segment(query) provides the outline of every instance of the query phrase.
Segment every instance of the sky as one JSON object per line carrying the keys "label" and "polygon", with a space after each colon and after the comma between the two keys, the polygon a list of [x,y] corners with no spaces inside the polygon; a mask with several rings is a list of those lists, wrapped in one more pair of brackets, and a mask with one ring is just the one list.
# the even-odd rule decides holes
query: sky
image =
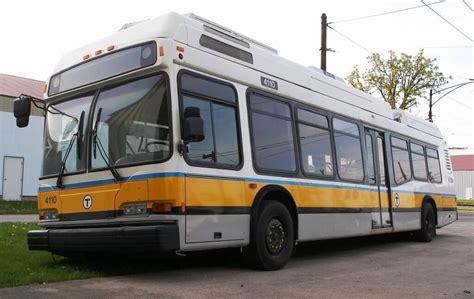
{"label": "sky", "polygon": [[[320,66],[320,15],[325,12],[333,30],[328,29],[328,47],[336,51],[328,53],[326,70],[345,79],[356,64],[362,71],[367,65],[367,56],[376,51],[386,57],[389,50],[415,55],[422,49],[427,57],[436,59],[436,64],[445,75],[453,77],[445,87],[465,82],[474,77],[474,11],[474,0],[425,0],[425,3],[436,3],[429,6],[442,16],[444,20],[428,8],[423,7],[375,17],[343,22],[351,19],[423,5],[419,0],[380,0],[282,1],[278,0],[266,1],[212,1],[208,0],[154,1],[137,0],[131,1],[101,1],[93,0],[71,1],[40,1],[14,0],[1,3],[0,34],[0,73],[9,74],[46,81],[60,57],[69,51],[114,33],[125,23],[154,18],[171,11],[182,13],[191,12],[276,48],[281,56],[305,66]],[[474,147],[474,84],[469,84],[449,94],[433,106],[434,121],[440,128],[450,147]],[[427,100],[421,98],[420,103],[412,112],[426,119],[428,109]],[[445,93],[434,95],[434,101]]]}

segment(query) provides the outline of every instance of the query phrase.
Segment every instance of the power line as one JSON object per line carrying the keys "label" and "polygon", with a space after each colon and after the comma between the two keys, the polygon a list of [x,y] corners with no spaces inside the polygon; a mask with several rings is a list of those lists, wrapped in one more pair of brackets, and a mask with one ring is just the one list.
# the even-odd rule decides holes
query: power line
{"label": "power line", "polygon": [[421,0],[422,3],[433,12],[437,15],[443,20],[457,31],[467,38],[469,41],[473,42],[474,40],[462,31],[449,21],[436,11],[427,4],[423,1],[425,0]]}
{"label": "power line", "polygon": [[[366,19],[381,16],[398,13],[401,12],[416,9],[421,8],[425,6],[425,3],[424,5],[420,5],[401,9],[386,12],[370,15],[359,17],[348,19],[331,22],[327,24],[341,23],[354,21]],[[439,1],[426,4],[428,5],[433,5],[445,2],[445,0],[441,0]]]}
{"label": "power line", "polygon": [[362,49],[371,54],[373,54],[373,52],[368,49],[352,39],[340,32],[331,27],[332,26],[327,25],[328,29],[329,28],[340,35],[348,40]]}

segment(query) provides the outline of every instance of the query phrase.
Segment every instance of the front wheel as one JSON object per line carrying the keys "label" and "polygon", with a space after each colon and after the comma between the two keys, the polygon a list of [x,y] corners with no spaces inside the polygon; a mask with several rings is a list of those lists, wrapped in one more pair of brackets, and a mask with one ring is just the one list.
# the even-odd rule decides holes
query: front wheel
{"label": "front wheel", "polygon": [[277,270],[283,268],[290,258],[293,250],[294,242],[294,231],[292,218],[287,208],[282,203],[270,200],[263,201],[260,213],[256,222],[256,227],[254,227],[254,241],[245,249],[244,254],[247,261],[254,267],[264,270]]}
{"label": "front wheel", "polygon": [[434,237],[436,233],[435,213],[432,205],[428,203],[424,204],[422,209],[421,216],[421,228],[418,232],[417,231],[415,236],[418,241],[425,242],[431,242]]}

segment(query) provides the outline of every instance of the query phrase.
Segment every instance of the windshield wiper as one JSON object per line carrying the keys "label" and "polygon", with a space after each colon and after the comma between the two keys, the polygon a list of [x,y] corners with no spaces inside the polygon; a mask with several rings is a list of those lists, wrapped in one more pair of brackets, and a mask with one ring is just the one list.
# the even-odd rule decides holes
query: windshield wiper
{"label": "windshield wiper", "polygon": [[[57,187],[61,188],[63,185],[62,179],[66,168],[66,162],[71,151],[73,145],[76,140],[78,140],[78,146],[80,141],[82,137],[82,131],[85,112],[83,111],[82,110],[78,126],[78,130],[73,135],[69,143],[67,148],[63,159],[61,163],[61,167],[58,176],[56,184]],[[81,156],[80,151],[80,147],[78,147],[78,158],[80,159]]]}
{"label": "windshield wiper", "polygon": [[98,135],[98,126],[102,110],[102,108],[99,108],[98,111],[94,126],[93,135],[93,154],[95,159],[97,155],[97,148],[98,150],[100,155],[104,161],[110,171],[116,180],[116,181],[120,181],[122,178],[118,172],[103,146]]}

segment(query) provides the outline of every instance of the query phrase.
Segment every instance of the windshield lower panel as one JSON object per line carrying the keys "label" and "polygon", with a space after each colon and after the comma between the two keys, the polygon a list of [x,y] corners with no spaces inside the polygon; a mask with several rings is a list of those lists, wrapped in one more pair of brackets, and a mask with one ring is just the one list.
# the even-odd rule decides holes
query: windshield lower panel
{"label": "windshield lower panel", "polygon": [[[100,90],[96,95],[94,104],[94,95],[84,96],[49,106],[46,117],[42,177],[57,176],[61,167],[61,163],[70,142],[79,129],[79,120],[83,110],[85,114],[80,138],[74,142],[65,164],[65,174],[85,172],[87,164],[92,171],[106,168],[108,163],[116,167],[164,161],[170,157],[171,151],[171,133],[170,128],[168,82],[165,74],[161,73],[156,75],[145,77],[110,88]],[[95,110],[93,117],[88,117],[93,106]],[[103,151],[100,155],[98,145],[102,147]],[[89,156],[89,164],[85,158]],[[90,153],[86,154],[88,148]]]}

